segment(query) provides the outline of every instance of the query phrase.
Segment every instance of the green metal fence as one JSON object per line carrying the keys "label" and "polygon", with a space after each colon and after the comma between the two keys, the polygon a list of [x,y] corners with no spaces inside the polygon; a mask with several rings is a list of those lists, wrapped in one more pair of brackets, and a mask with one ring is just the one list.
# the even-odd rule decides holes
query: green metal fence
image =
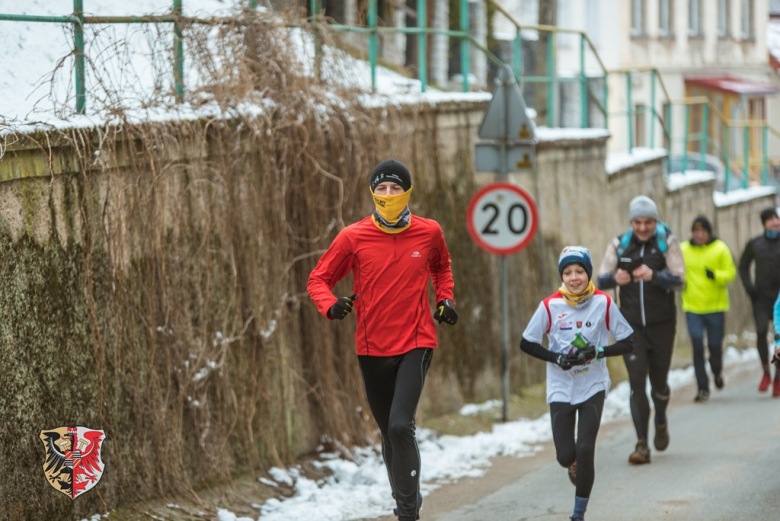
{"label": "green metal fence", "polygon": [[[688,166],[688,154],[698,146],[698,168],[704,169],[704,155],[715,155],[725,164],[727,191],[734,172],[740,172],[741,186],[747,186],[751,179],[767,184],[773,170],[780,172],[780,158],[769,157],[770,140],[780,140],[780,132],[765,121],[732,121],[720,114],[707,97],[671,101],[659,70],[652,67],[608,70],[585,32],[552,26],[522,25],[497,2],[489,0],[498,15],[503,16],[515,29],[510,66],[519,84],[546,86],[546,123],[548,127],[557,127],[556,89],[558,85],[573,84],[579,93],[579,127],[589,128],[591,104],[600,113],[607,129],[623,121],[629,152],[636,148],[638,132],[646,133],[648,147],[655,148],[658,134],[668,152],[682,154],[684,171]],[[382,27],[378,21],[378,0],[368,0],[367,26],[328,25],[334,30],[367,35],[372,90],[376,89],[379,37],[384,34],[416,34],[418,74],[422,92],[428,88],[428,36],[445,35],[459,41],[462,91],[469,92],[471,51],[479,52],[499,68],[506,64],[470,34],[469,0],[459,0],[459,31],[428,28],[427,0],[417,0],[417,24],[413,27]],[[184,99],[184,48],[182,28],[188,24],[218,24],[235,22],[232,18],[199,19],[183,17],[183,0],[173,0],[170,14],[155,16],[84,16],[84,0],[73,0],[73,15],[49,16],[0,14],[0,21],[72,24],[74,29],[76,113],[86,113],[86,66],[84,28],[86,24],[112,24],[161,23],[172,24],[174,47],[174,92],[180,101]],[[538,75],[525,72],[523,53],[523,30],[546,34],[546,48],[539,53],[544,55],[546,74]],[[572,75],[557,74],[557,39],[564,35],[572,36],[578,40],[578,72]],[[636,104],[632,81],[640,75],[649,77],[649,94],[646,103]],[[619,85],[621,78],[625,86],[625,102],[622,108],[611,107],[609,85]],[[691,130],[690,114],[693,107],[700,107],[704,124],[696,133]],[[314,30],[315,71],[321,71],[322,45],[318,33]],[[312,23],[322,21],[321,0],[309,0]],[[681,107],[683,113],[680,137],[673,136],[672,129],[679,125],[674,119],[673,107]],[[722,130],[718,135],[711,135],[709,122],[712,118]],[[586,71],[586,59],[589,55],[596,66],[592,72]],[[600,92],[594,91],[590,84],[601,82]],[[247,0],[251,9],[257,8],[257,0]],[[637,123],[638,116],[649,115],[644,123]],[[737,138],[742,140],[742,147],[735,146]],[[657,109],[659,105],[664,107],[663,113]]]}
{"label": "green metal fence", "polygon": [[[183,16],[183,0],[172,0],[172,9],[170,14],[157,16],[84,16],[84,0],[73,0],[73,14],[64,16],[50,16],[7,14],[0,13],[0,21],[30,22],[39,23],[69,23],[73,25],[75,58],[75,64],[74,68],[76,97],[76,113],[81,114],[86,114],[86,65],[84,37],[84,27],[88,24],[132,24],[167,23],[173,25],[174,50],[174,69],[173,73],[176,96],[181,101],[184,95],[184,53],[182,27],[187,24],[216,24],[231,23],[233,19],[215,18],[208,19],[188,18]],[[257,7],[257,0],[249,0],[249,6],[253,9]]]}

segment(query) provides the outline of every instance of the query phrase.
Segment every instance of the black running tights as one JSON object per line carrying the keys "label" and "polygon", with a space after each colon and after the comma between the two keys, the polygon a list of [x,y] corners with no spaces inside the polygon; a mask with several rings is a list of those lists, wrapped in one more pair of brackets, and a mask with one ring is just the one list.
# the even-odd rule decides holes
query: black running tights
{"label": "black running tights", "polygon": [[415,415],[433,353],[432,348],[416,348],[402,355],[386,357],[360,355],[358,357],[367,399],[373,416],[381,432],[383,457],[394,496],[396,500],[399,519],[415,519],[419,508],[419,477],[421,464],[419,452],[415,436]]}
{"label": "black running tights", "polygon": [[634,327],[634,350],[623,356],[628,373],[631,391],[630,404],[632,417],[638,439],[648,441],[650,406],[645,386],[649,377],[651,389],[651,396],[655,410],[655,423],[666,423],[666,410],[669,404],[670,392],[667,381],[671,363],[676,327],[675,319],[645,327]]}
{"label": "black running tights", "polygon": [[[577,404],[572,404],[564,402],[554,402],[550,403],[552,430],[557,460],[561,466],[568,468],[576,461],[577,465],[576,490],[576,496],[589,498],[595,480],[595,444],[600,424],[606,394],[602,391],[597,393],[584,402]],[[575,443],[575,419],[577,424],[577,434]]]}

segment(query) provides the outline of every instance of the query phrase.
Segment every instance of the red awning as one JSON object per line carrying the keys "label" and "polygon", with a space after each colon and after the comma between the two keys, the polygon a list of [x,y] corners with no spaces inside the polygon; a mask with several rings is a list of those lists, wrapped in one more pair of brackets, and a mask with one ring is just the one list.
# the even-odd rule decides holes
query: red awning
{"label": "red awning", "polygon": [[711,77],[685,78],[685,82],[687,86],[694,86],[706,89],[719,91],[737,95],[749,95],[760,96],[779,93],[780,89],[771,85],[759,83],[753,81],[725,76],[720,77]]}

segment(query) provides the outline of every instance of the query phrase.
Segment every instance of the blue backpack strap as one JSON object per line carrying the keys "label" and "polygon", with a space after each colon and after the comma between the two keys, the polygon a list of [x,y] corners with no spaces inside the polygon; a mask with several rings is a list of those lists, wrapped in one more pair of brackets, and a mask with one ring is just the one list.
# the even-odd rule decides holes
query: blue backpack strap
{"label": "blue backpack strap", "polygon": [[666,255],[668,248],[668,243],[667,238],[672,233],[670,229],[666,223],[658,221],[657,225],[656,234],[656,241],[659,248],[662,253]]}
{"label": "blue backpack strap", "polygon": [[[667,224],[661,221],[657,221],[656,234],[656,242],[661,252],[666,255],[668,248],[668,237],[671,233],[671,231]],[[633,231],[630,227],[620,238],[619,244],[616,252],[619,259],[629,246]]]}
{"label": "blue backpack strap", "polygon": [[616,252],[618,260],[629,246],[633,233],[633,229],[629,228],[620,238],[618,246]]}

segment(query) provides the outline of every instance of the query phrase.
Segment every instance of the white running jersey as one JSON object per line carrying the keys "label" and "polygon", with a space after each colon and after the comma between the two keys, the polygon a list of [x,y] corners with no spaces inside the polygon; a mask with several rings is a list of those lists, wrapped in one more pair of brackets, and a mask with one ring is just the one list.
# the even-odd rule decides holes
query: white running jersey
{"label": "white running jersey", "polygon": [[[544,334],[548,336],[549,350],[556,353],[568,354],[577,350],[572,344],[575,339],[575,334],[579,333],[594,346],[605,346],[609,344],[609,332],[617,342],[632,335],[633,330],[621,313],[610,296],[596,289],[592,298],[577,307],[567,304],[558,291],[541,302],[524,332],[523,337],[527,340],[541,345]],[[547,403],[556,402],[564,402],[574,404],[582,403],[598,392],[604,391],[606,396],[611,386],[611,382],[605,358],[592,360],[585,365],[575,366],[566,372],[555,363],[547,363]]]}

